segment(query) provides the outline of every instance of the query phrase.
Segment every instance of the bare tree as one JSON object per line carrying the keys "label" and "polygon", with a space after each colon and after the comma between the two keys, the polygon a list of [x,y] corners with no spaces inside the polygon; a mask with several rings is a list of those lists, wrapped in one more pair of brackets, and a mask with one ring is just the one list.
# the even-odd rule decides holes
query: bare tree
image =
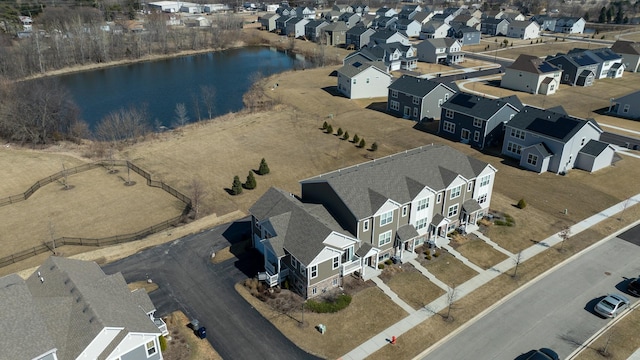
{"label": "bare tree", "polygon": [[568,240],[572,235],[571,230],[569,226],[566,226],[562,228],[562,229],[558,234],[561,240],[561,245],[559,250],[562,251],[563,251],[564,245],[566,240]]}
{"label": "bare tree", "polygon": [[457,289],[455,284],[452,284],[454,285],[448,287],[447,296],[447,312],[445,316],[443,317],[445,321],[450,322],[454,321],[454,317],[451,315],[451,311],[456,300],[457,296]]}
{"label": "bare tree", "polygon": [[627,198],[622,204],[622,209],[618,218],[619,221],[623,221],[623,217],[625,212],[630,205],[631,202],[631,198]]}
{"label": "bare tree", "polygon": [[201,115],[200,102],[200,98],[196,95],[192,93],[191,96],[193,108],[198,122],[202,120]]}
{"label": "bare tree", "polygon": [[197,179],[193,179],[191,183],[191,199],[192,203],[191,205],[193,212],[193,218],[198,219],[200,215],[200,212],[203,199],[208,195],[201,181]]}
{"label": "bare tree", "polygon": [[513,276],[511,277],[515,278],[517,277],[517,275],[518,268],[523,259],[522,250],[515,255],[515,256],[513,260],[515,265],[514,270]]}
{"label": "bare tree", "polygon": [[115,143],[124,140],[135,140],[139,137],[146,135],[148,132],[148,122],[145,107],[139,108],[132,106],[128,108],[121,108],[108,114],[98,124],[96,128],[96,136],[101,140]]}
{"label": "bare tree", "polygon": [[56,251],[55,238],[55,229],[53,224],[50,220],[49,222],[49,232],[52,245],[51,249],[53,254],[53,255],[57,255]]}
{"label": "bare tree", "polygon": [[214,114],[215,108],[216,89],[212,86],[204,86],[204,85],[200,87],[201,98],[204,105],[207,111],[208,119],[212,119]]}
{"label": "bare tree", "polygon": [[184,103],[177,103],[175,109],[175,123],[176,127],[182,127],[188,123],[189,119],[186,107]]}
{"label": "bare tree", "polygon": [[62,165],[62,184],[65,190],[67,190],[71,188],[68,181],[68,171],[65,166],[63,162]]}

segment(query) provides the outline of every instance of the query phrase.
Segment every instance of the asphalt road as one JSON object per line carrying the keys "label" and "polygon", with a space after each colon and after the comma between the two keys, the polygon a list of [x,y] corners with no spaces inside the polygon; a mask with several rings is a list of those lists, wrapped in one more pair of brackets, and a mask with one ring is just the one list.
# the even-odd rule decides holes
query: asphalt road
{"label": "asphalt road", "polygon": [[608,132],[603,132],[601,135],[600,140],[608,143],[617,145],[623,147],[627,147],[627,144],[629,144],[629,148],[633,148],[636,147],[636,149],[640,148],[640,139],[621,135]]}
{"label": "asphalt road", "polygon": [[316,359],[292,343],[245,301],[234,289],[234,284],[249,277],[255,276],[257,272],[256,261],[250,261],[251,254],[241,256],[240,260],[230,260],[217,264],[212,264],[209,259],[211,252],[221,249],[242,239],[250,229],[248,218],[234,223],[222,225],[199,234],[185,237],[178,240],[149,249],[103,267],[106,274],[121,272],[128,282],[144,280],[148,277],[159,285],[159,289],[151,293],[150,297],[157,309],[156,316],[163,316],[177,310],[181,310],[190,318],[197,318],[207,329],[207,339],[224,359]]}
{"label": "asphalt road", "polygon": [[[614,238],[561,267],[499,306],[491,312],[425,356],[427,360],[474,359],[497,359],[501,360],[516,359],[522,354],[532,349],[547,347],[556,351],[562,360],[610,321],[599,317],[593,313],[593,306],[605,295],[612,292],[623,293],[626,286],[626,278],[638,276],[640,272],[640,246],[625,240]],[[640,237],[640,230],[629,233]],[[627,296],[633,303],[638,299]]]}

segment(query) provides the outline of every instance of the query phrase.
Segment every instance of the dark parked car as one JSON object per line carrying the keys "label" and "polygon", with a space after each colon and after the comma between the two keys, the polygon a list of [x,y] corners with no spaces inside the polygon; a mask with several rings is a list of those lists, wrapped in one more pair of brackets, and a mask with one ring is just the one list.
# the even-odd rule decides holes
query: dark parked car
{"label": "dark parked car", "polygon": [[629,283],[628,282],[627,291],[630,293],[636,296],[640,296],[640,278],[633,278],[635,279],[631,279]]}
{"label": "dark parked car", "polygon": [[519,360],[559,360],[558,354],[554,351],[550,349],[546,348],[542,348],[538,350],[532,350],[528,352],[522,356],[517,358]]}

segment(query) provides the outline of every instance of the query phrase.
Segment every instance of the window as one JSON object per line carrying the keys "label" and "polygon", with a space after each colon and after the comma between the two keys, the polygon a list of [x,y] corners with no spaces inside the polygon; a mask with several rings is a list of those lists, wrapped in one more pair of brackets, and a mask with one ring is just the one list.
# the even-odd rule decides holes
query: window
{"label": "window", "polygon": [[623,109],[623,113],[628,113],[630,108],[630,104],[625,104]]}
{"label": "window", "polygon": [[363,223],[363,231],[365,231],[365,232],[369,230],[369,220],[364,220]]}
{"label": "window", "polygon": [[461,185],[458,186],[452,189],[450,195],[450,199],[453,199],[459,197],[461,193]]}
{"label": "window", "polygon": [[524,131],[512,128],[511,131],[511,137],[512,137],[524,140],[525,139],[525,135]]}
{"label": "window", "polygon": [[480,140],[480,133],[479,131],[475,131],[474,134],[474,141],[477,142]]}
{"label": "window", "polygon": [[482,126],[482,120],[478,118],[474,118],[473,122],[473,126],[476,127],[481,128]]}
{"label": "window", "polygon": [[438,106],[440,107],[443,103],[443,99],[439,99],[438,102]]}
{"label": "window", "polygon": [[415,107],[413,113],[413,117],[416,118],[419,116],[419,108]]}
{"label": "window", "polygon": [[300,264],[300,273],[304,276],[306,276],[306,269],[304,265]]}
{"label": "window", "polygon": [[515,144],[511,142],[508,142],[508,144],[507,151],[517,155],[519,155],[521,154],[522,146],[518,144]]}
{"label": "window", "polygon": [[355,86],[356,83],[356,79],[354,78],[352,82]]}
{"label": "window", "polygon": [[391,97],[396,98],[398,97],[398,91],[396,90],[391,90]]}
{"label": "window", "polygon": [[491,176],[489,175],[484,175],[480,180],[480,187],[484,187],[488,185],[489,185]]}
{"label": "window", "polygon": [[335,286],[339,285],[338,284],[338,278],[334,278],[332,281],[332,285]]}
{"label": "window", "polygon": [[554,90],[555,86],[554,84],[551,84],[549,88],[549,90]]}
{"label": "window", "polygon": [[428,224],[427,219],[425,218],[421,219],[420,219],[415,223],[415,227],[418,231],[419,230],[426,227]]}
{"label": "window", "polygon": [[461,138],[464,140],[469,140],[470,136],[470,131],[466,129],[462,129],[461,132]]}
{"label": "window", "polygon": [[581,140],[581,146],[584,146],[586,141],[586,139],[584,136]]}
{"label": "window", "polygon": [[445,93],[444,98],[445,102],[446,101],[449,99],[449,94],[447,93]]}
{"label": "window", "polygon": [[418,105],[420,104],[420,98],[416,96],[414,96],[413,99],[413,104]]}
{"label": "window", "polygon": [[367,84],[370,83],[370,78],[366,78],[366,82]]}
{"label": "window", "polygon": [[338,268],[340,264],[340,257],[338,256],[333,258],[333,264],[332,269],[334,269],[334,270]]}
{"label": "window", "polygon": [[440,203],[442,198],[442,193],[438,193],[437,196],[436,203]]}
{"label": "window", "polygon": [[471,191],[473,187],[473,183],[471,182],[469,182],[467,188],[467,192]]}
{"label": "window", "polygon": [[313,287],[312,290],[312,295],[316,295],[317,293],[317,287]]}
{"label": "window", "polygon": [[388,211],[390,212],[385,213],[380,216],[380,226],[383,226],[388,224],[392,222],[393,220],[393,211]]}
{"label": "window", "polygon": [[407,215],[408,207],[406,206],[405,205],[402,209],[402,217],[405,217]]}
{"label": "window", "polygon": [[454,112],[452,110],[446,109],[445,113],[445,117],[451,119],[453,119],[454,116]]}
{"label": "window", "polygon": [[409,106],[405,106],[404,109],[404,116],[405,118],[409,118],[411,115],[411,108]]}
{"label": "window", "polygon": [[484,194],[480,196],[477,200],[478,203],[481,204],[485,203],[487,200],[487,194]]}
{"label": "window", "polygon": [[149,356],[153,355],[157,353],[157,349],[156,345],[155,340],[152,340],[146,343],[147,356]]}
{"label": "window", "polygon": [[312,265],[310,269],[310,277],[311,279],[316,278],[318,274],[317,265]]}
{"label": "window", "polygon": [[452,217],[457,215],[458,213],[458,204],[457,204],[450,206],[448,209],[448,217]]}
{"label": "window", "polygon": [[293,269],[297,269],[298,265],[298,263],[296,259],[292,256],[291,257],[291,265]]}
{"label": "window", "polygon": [[455,124],[451,122],[445,121],[443,123],[443,131],[451,133],[455,133]]}
{"label": "window", "polygon": [[532,154],[528,154],[527,161],[527,163],[533,166],[535,166],[537,165],[538,157],[537,155]]}
{"label": "window", "polygon": [[416,209],[418,211],[428,208],[429,204],[429,199],[427,198],[425,198],[418,201]]}
{"label": "window", "polygon": [[391,100],[390,103],[390,109],[393,110],[398,111],[399,109],[399,102],[397,101]]}
{"label": "window", "polygon": [[391,237],[392,231],[390,230],[379,235],[379,239],[378,246],[381,247],[391,242]]}

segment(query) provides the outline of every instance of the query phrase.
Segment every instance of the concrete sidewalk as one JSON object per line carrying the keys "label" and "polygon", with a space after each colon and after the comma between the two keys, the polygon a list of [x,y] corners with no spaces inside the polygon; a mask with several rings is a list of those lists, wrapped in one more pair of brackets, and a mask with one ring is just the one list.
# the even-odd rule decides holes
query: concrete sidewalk
{"label": "concrete sidewalk", "polygon": [[[349,360],[363,359],[389,344],[392,335],[398,337],[442,310],[448,306],[447,293],[440,297],[423,308],[409,313],[409,315],[363,343],[345,355],[340,359]],[[456,299],[460,299],[501,274],[507,272],[515,266],[514,258],[510,257],[490,269],[481,271],[478,275],[455,288]],[[571,237],[611,217],[640,202],[640,193],[581,221],[570,227]],[[562,240],[558,232],[521,252],[521,263],[555,245],[559,244]],[[428,275],[421,271],[426,277],[432,279]],[[461,329],[466,326],[462,324]]]}

